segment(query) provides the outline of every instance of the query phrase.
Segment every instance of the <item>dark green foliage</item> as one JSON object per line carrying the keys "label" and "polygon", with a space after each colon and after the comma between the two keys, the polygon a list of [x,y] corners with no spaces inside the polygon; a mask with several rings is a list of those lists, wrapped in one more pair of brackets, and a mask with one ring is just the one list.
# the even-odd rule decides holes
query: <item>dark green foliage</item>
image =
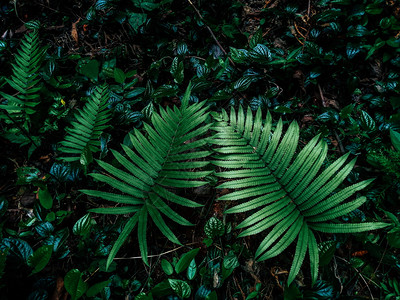
{"label": "dark green foliage", "polygon": [[110,116],[110,112],[108,108],[109,91],[107,86],[103,85],[95,88],[92,92],[90,99],[83,109],[76,114],[75,117],[76,121],[71,122],[72,128],[66,128],[67,135],[61,143],[60,151],[64,154],[73,154],[73,156],[63,157],[62,160],[69,162],[78,161],[85,167],[93,161],[92,153],[98,152],[100,149],[100,137],[103,131],[109,127]]}
{"label": "dark green foliage", "polygon": [[41,66],[45,48],[40,47],[38,32],[35,30],[25,35],[25,36],[21,43],[21,47],[18,51],[15,57],[15,63],[12,64],[13,74],[10,78],[6,78],[7,83],[18,92],[15,96],[0,92],[0,95],[8,101],[6,105],[1,105],[0,108],[5,109],[10,117],[15,121],[22,124],[25,129],[29,131],[31,125],[30,115],[35,114],[36,110],[35,107],[39,104],[40,100],[39,91],[41,87],[40,84],[40,79],[38,71]]}
{"label": "dark green foliage", "polygon": [[382,153],[371,153],[369,154],[369,158],[371,162],[372,163],[380,168],[385,172],[394,176],[399,180],[400,178],[400,152],[392,150],[389,150]]}
{"label": "dark green foliage", "polygon": [[[15,61],[12,65],[12,74],[9,78],[5,78],[5,80],[13,90],[13,93],[9,94],[0,90],[0,96],[6,100],[0,102],[0,120],[3,120],[9,127],[0,134],[14,143],[20,144],[21,146],[31,144],[29,155],[40,143],[40,137],[32,136],[37,132],[39,125],[31,123],[33,118],[36,123],[38,120],[38,116],[41,112],[36,109],[41,101],[40,94],[41,86],[41,79],[39,72],[46,49],[40,46],[38,31],[34,30],[25,35],[21,42],[20,48],[15,55]],[[31,130],[34,124],[35,129],[32,133]]]}
{"label": "dark green foliage", "polygon": [[122,145],[125,155],[113,150],[114,157],[124,169],[116,167],[102,161],[98,161],[99,165],[111,176],[95,173],[90,175],[98,181],[107,183],[124,194],[120,194],[90,190],[82,190],[85,194],[122,204],[126,204],[129,206],[91,209],[91,211],[106,214],[134,214],[129,219],[110,253],[107,263],[107,268],[132,230],[137,225],[138,238],[141,255],[144,262],[148,263],[147,237],[148,219],[152,220],[164,236],[174,243],[180,244],[179,240],[163,219],[166,217],[183,226],[194,225],[170,207],[169,202],[188,207],[197,207],[201,205],[176,193],[168,188],[190,188],[203,186],[207,183],[200,179],[208,175],[210,171],[193,170],[203,168],[210,162],[205,159],[211,152],[201,148],[207,143],[207,139],[203,137],[211,125],[204,123],[208,116],[207,109],[204,102],[192,105],[188,104],[190,93],[189,86],[179,109],[177,107],[164,109],[160,108],[160,114],[152,113],[152,123],[154,127],[145,125],[148,137],[146,137],[138,130],[129,136],[134,149]]}
{"label": "dark green foliage", "polygon": [[[0,5],[0,241],[0,293],[2,298],[29,299],[50,299],[61,281],[67,290],[57,298],[92,299],[242,299],[334,299],[346,297],[357,299],[398,297],[399,258],[400,134],[399,58],[400,7],[398,1],[370,0],[274,1],[103,0],[91,1],[34,1],[6,1]],[[388,230],[363,231],[388,224]],[[190,81],[191,93],[183,96]]]}
{"label": "dark green foliage", "polygon": [[241,213],[249,211],[255,211],[237,226],[238,230],[244,228],[239,237],[257,234],[272,228],[260,244],[255,255],[259,261],[272,258],[280,254],[297,238],[297,246],[288,280],[289,286],[299,271],[308,249],[310,258],[312,281],[317,279],[319,260],[317,244],[314,231],[329,233],[352,233],[373,230],[389,226],[385,223],[367,223],[341,224],[330,222],[351,212],[364,203],[367,198],[361,197],[345,203],[346,199],[367,186],[372,180],[360,182],[333,194],[353,168],[355,160],[345,165],[347,154],[337,160],[324,170],[320,170],[327,154],[327,145],[317,137],[311,140],[296,157],[295,154],[299,137],[299,129],[297,123],[291,123],[285,135],[282,136],[282,119],[272,131],[272,121],[269,112],[262,128],[261,110],[258,110],[254,120],[250,109],[245,113],[241,106],[237,112],[232,108],[229,116],[224,110],[219,121],[213,128],[216,132],[212,142],[219,147],[214,150],[219,154],[214,162],[218,166],[229,170],[217,173],[218,177],[230,180],[218,186],[218,188],[239,188],[239,190],[219,197],[218,200],[242,201],[241,203],[227,210],[226,213]]}

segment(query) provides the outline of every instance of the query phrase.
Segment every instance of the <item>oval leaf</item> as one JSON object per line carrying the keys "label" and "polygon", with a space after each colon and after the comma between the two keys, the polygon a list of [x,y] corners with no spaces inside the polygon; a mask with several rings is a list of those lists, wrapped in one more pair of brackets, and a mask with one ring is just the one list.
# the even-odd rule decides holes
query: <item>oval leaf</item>
{"label": "oval leaf", "polygon": [[43,188],[40,188],[38,194],[39,199],[40,203],[45,209],[49,209],[51,208],[53,204],[53,200],[51,195],[47,188],[47,187]]}
{"label": "oval leaf", "polygon": [[224,226],[221,220],[218,219],[214,217],[211,217],[207,222],[204,227],[205,234],[206,234],[208,238],[213,238],[218,236],[222,236],[224,232]]}
{"label": "oval leaf", "polygon": [[107,287],[110,282],[110,280],[106,280],[108,281],[103,281],[95,284],[88,289],[86,293],[86,296],[89,297],[93,297],[103,290],[103,288]]}
{"label": "oval leaf", "polygon": [[178,262],[175,267],[175,270],[178,274],[185,270],[189,266],[191,262],[197,254],[199,252],[200,248],[196,248],[188,252],[183,255],[182,256]]}
{"label": "oval leaf", "polygon": [[173,268],[170,262],[169,263],[166,259],[162,259],[161,264],[162,268],[166,275],[172,275],[173,272]]}
{"label": "oval leaf", "polygon": [[87,283],[82,280],[82,273],[77,269],[71,269],[66,275],[64,279],[64,284],[65,288],[70,295],[72,300],[78,299],[86,292],[87,288]]}
{"label": "oval leaf", "polygon": [[114,78],[117,83],[124,83],[124,82],[126,78],[126,76],[124,72],[122,72],[124,71],[118,68],[115,68],[114,71]]}
{"label": "oval leaf", "polygon": [[194,259],[191,260],[193,261],[191,261],[187,270],[187,277],[189,280],[193,280],[195,276],[197,271],[197,267],[196,263]]}
{"label": "oval leaf", "polygon": [[76,235],[84,236],[88,234],[90,231],[92,224],[92,220],[89,213],[88,213],[77,221],[73,227],[73,233]]}
{"label": "oval leaf", "polygon": [[189,285],[189,284],[184,281],[175,279],[168,279],[168,281],[172,289],[179,297],[184,299],[189,297],[191,293],[191,289]]}
{"label": "oval leaf", "polygon": [[400,133],[397,132],[393,130],[390,130],[390,136],[392,143],[394,147],[397,151],[400,151]]}
{"label": "oval leaf", "polygon": [[46,266],[50,259],[53,251],[53,246],[51,245],[44,245],[35,251],[28,259],[28,264],[29,266],[35,268],[32,270],[32,274],[36,273],[40,271]]}

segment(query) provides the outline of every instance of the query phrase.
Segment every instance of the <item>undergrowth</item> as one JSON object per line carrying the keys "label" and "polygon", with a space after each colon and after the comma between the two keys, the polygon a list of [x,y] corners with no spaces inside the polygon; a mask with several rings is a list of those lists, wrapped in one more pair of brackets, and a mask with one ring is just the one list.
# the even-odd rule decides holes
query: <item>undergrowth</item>
{"label": "undergrowth", "polygon": [[400,7],[397,2],[378,0],[266,1],[113,0],[59,2],[17,1],[0,5],[0,127],[0,299],[240,299],[394,299],[399,297],[400,247],[399,197],[400,123],[399,69],[400,65]]}

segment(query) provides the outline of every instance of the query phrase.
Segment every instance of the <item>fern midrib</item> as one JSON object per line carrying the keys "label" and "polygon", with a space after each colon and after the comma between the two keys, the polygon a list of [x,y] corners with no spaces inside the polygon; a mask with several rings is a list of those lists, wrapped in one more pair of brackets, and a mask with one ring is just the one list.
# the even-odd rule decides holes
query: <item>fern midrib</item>
{"label": "fern midrib", "polygon": [[[306,219],[301,210],[295,200],[292,196],[291,193],[286,190],[285,186],[282,182],[281,184],[280,178],[276,176],[274,171],[270,168],[267,162],[265,161],[264,157],[265,151],[263,155],[259,152],[259,148],[251,142],[251,137],[254,133],[252,131],[252,135],[249,138],[249,139],[244,136],[244,134],[239,131],[238,127],[231,124],[235,131],[241,135],[241,137],[247,141],[248,146],[252,147],[253,151],[255,148],[255,152],[259,155],[259,159],[264,163],[265,168],[267,168],[272,176],[274,176],[275,182],[277,182],[282,190],[287,194],[276,200],[277,202],[286,196],[290,198],[290,203],[294,204],[296,208],[304,219]],[[275,151],[277,150],[276,148]]]}
{"label": "fern midrib", "polygon": [[[93,137],[93,134],[96,123],[97,124],[99,112],[101,104],[102,101],[92,101],[95,106],[95,108],[96,114],[94,120],[91,122],[87,122],[90,123],[90,127],[85,127],[91,130],[90,138],[88,139],[84,137],[86,141],[84,141],[85,143],[85,147],[82,148],[84,149],[89,146],[90,143]],[[101,93],[100,92],[101,96],[104,90],[101,90],[103,91]],[[79,137],[82,137],[82,135],[79,135]],[[103,98],[102,96],[101,98]]]}
{"label": "fern midrib", "polygon": [[[169,157],[171,152],[174,147],[173,146],[175,139],[176,141],[177,132],[184,118],[185,117],[181,114],[179,117],[179,121],[177,125],[170,143],[169,144],[169,148],[166,154],[163,158],[163,161],[161,165],[161,170],[157,173],[160,174],[163,169],[168,157]],[[160,177],[158,174],[157,178],[155,178],[153,186],[157,184],[159,183],[157,182]],[[161,118],[161,115],[160,116]]]}
{"label": "fern midrib", "polygon": [[[37,54],[32,52],[32,48],[36,48],[31,44],[33,43],[29,43],[29,45],[27,51],[22,50],[26,53],[28,52],[28,60],[23,59],[25,61],[27,66],[32,68],[33,66],[32,61],[35,56],[34,54]],[[33,88],[33,86],[29,86],[29,83],[33,81],[28,78],[34,76],[34,74],[31,75],[23,78],[24,80],[23,82],[25,86],[23,87],[25,91],[26,94],[29,89]],[[34,78],[33,79],[34,81]]]}

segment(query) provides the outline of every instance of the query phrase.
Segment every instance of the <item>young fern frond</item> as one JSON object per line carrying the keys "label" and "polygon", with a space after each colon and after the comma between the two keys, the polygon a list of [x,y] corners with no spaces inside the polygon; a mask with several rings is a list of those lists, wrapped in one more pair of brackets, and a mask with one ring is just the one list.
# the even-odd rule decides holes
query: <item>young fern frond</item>
{"label": "young fern frond", "polygon": [[334,194],[335,190],[343,181],[353,168],[356,160],[346,163],[347,155],[340,158],[322,172],[320,171],[327,153],[327,145],[318,136],[311,140],[299,154],[295,155],[299,137],[299,128],[296,122],[291,123],[287,131],[283,135],[283,121],[279,121],[276,128],[272,131],[272,118],[268,112],[264,125],[262,121],[261,110],[258,110],[254,119],[250,108],[246,114],[241,106],[237,113],[232,107],[230,116],[224,111],[213,127],[216,132],[212,142],[215,146],[216,158],[214,164],[227,170],[216,174],[220,177],[230,179],[217,187],[239,189],[222,196],[217,200],[239,200],[241,203],[227,210],[226,213],[238,213],[253,211],[251,215],[241,222],[236,228],[244,229],[238,237],[256,234],[270,230],[257,249],[256,256],[258,260],[265,260],[279,255],[293,242],[297,239],[297,244],[293,261],[288,280],[288,286],[298,273],[308,250],[310,256],[312,281],[315,282],[318,272],[318,256],[317,243],[313,231],[336,233],[352,233],[373,230],[389,226],[385,223],[372,223],[344,224],[329,222],[354,210],[365,202],[364,197],[349,201],[345,201],[372,181],[368,180],[353,185]]}
{"label": "young fern frond", "polygon": [[21,125],[23,125],[25,130],[29,133],[30,123],[30,116],[36,112],[35,108],[40,102],[39,90],[41,89],[40,78],[38,71],[41,66],[42,59],[45,53],[45,48],[40,47],[38,32],[35,30],[25,35],[21,42],[20,48],[15,55],[15,62],[12,66],[12,73],[11,78],[6,78],[7,83],[16,91],[16,95],[10,95],[0,91],[0,95],[7,100],[6,104],[0,105],[0,108],[5,110],[13,122],[17,122]]}
{"label": "young fern frond", "polygon": [[108,123],[111,119],[109,110],[107,107],[107,102],[109,98],[109,91],[107,85],[103,85],[95,88],[91,95],[91,97],[83,109],[78,111],[75,115],[76,121],[71,122],[72,128],[66,128],[67,134],[65,140],[60,143],[62,146],[59,150],[64,154],[73,154],[69,156],[62,157],[63,160],[68,162],[79,161],[84,166],[86,166],[93,161],[92,153],[99,151],[100,142],[99,138],[103,131],[110,126]]}
{"label": "young fern frond", "polygon": [[197,187],[207,184],[202,178],[212,173],[209,171],[195,170],[206,166],[209,162],[205,158],[212,152],[198,149],[207,143],[207,138],[203,137],[212,125],[204,125],[208,113],[204,103],[188,105],[189,93],[189,87],[180,108],[166,109],[160,108],[160,113],[153,113],[152,118],[153,127],[149,125],[145,125],[147,136],[136,130],[130,136],[133,148],[123,145],[124,154],[112,150],[115,159],[122,167],[115,167],[103,161],[98,161],[99,165],[110,175],[105,175],[97,173],[90,175],[99,181],[106,183],[115,189],[116,193],[91,190],[81,190],[88,195],[128,206],[121,207],[99,208],[90,210],[93,212],[109,214],[132,213],[123,230],[114,245],[107,260],[108,267],[127,237],[136,225],[140,252],[144,262],[148,263],[146,232],[148,224],[148,218],[152,220],[164,236],[174,243],[180,244],[179,240],[165,221],[165,217],[178,224],[188,226],[192,224],[170,207],[169,202],[188,207],[200,207],[200,204],[176,194],[177,188],[188,188]]}

